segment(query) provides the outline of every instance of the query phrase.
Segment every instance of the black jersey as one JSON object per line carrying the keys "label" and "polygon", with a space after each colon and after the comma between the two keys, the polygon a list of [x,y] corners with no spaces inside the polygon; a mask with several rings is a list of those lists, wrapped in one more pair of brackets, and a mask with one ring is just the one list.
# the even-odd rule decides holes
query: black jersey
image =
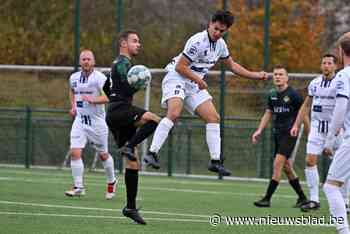
{"label": "black jersey", "polygon": [[273,129],[275,134],[284,133],[289,133],[290,129],[291,129],[296,118],[299,110],[303,102],[303,99],[293,88],[289,87],[285,90],[279,93],[275,88],[271,90],[268,97],[268,103],[267,108],[272,111],[273,117]]}
{"label": "black jersey", "polygon": [[127,74],[129,70],[132,66],[131,62],[129,58],[123,55],[119,55],[114,61],[112,65],[110,78],[109,81],[109,90],[105,91],[109,98],[110,102],[121,102],[132,103],[133,96],[137,91],[136,89],[132,88],[129,84],[127,80]]}

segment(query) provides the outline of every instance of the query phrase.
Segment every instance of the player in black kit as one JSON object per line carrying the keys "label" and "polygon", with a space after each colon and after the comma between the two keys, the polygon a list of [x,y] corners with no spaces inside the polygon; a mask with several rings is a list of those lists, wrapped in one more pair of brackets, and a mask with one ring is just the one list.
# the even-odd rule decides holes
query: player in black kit
{"label": "player in black kit", "polygon": [[127,80],[127,74],[132,65],[131,58],[137,55],[141,46],[137,32],[133,31],[123,31],[119,37],[119,55],[112,64],[111,76],[107,93],[110,103],[107,110],[106,120],[107,124],[113,135],[122,155],[126,158],[125,181],[127,200],[127,204],[122,211],[123,215],[130,218],[138,224],[146,224],[136,208],[136,199],[138,187],[138,173],[140,166],[140,161],[136,156],[135,147],[154,132],[160,120],[158,116],[141,108],[132,105],[133,96],[138,90],[130,86]]}
{"label": "player in black kit", "polygon": [[[275,155],[273,167],[273,174],[269,184],[265,195],[261,200],[254,202],[254,205],[258,207],[270,207],[271,198],[279,183],[283,169],[287,176],[290,184],[297,194],[298,198],[295,207],[299,207],[307,201],[307,199],[300,185],[299,180],[293,169],[293,166],[289,159],[296,143],[297,138],[290,135],[290,131],[297,116],[299,109],[303,102],[302,98],[292,87],[288,86],[288,75],[286,69],[281,66],[276,66],[273,71],[273,81],[275,88],[270,91],[268,98],[268,104],[264,115],[261,120],[258,128],[252,136],[252,140],[253,144],[257,143],[258,138],[271,119],[273,124],[273,132],[275,144]],[[304,123],[309,124],[306,117]]]}

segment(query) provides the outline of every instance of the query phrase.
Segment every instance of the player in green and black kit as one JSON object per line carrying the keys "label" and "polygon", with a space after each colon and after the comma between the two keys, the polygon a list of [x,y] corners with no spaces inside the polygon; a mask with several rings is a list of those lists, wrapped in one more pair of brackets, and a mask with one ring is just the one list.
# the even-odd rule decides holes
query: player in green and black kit
{"label": "player in green and black kit", "polygon": [[138,187],[138,172],[140,167],[140,163],[135,151],[135,147],[154,132],[160,120],[158,116],[141,108],[132,105],[133,96],[138,90],[130,86],[127,80],[127,73],[131,66],[131,58],[137,55],[141,46],[137,32],[133,31],[123,31],[119,37],[119,55],[113,63],[108,87],[106,92],[109,98],[110,103],[107,110],[106,121],[108,126],[112,133],[119,148],[121,148],[121,155],[126,157],[125,181],[127,198],[127,204],[122,211],[123,215],[130,218],[139,224],[146,224],[136,208],[136,199]]}
{"label": "player in green and black kit", "polygon": [[[298,199],[295,206],[298,207],[308,201],[300,185],[299,180],[293,169],[293,166],[289,159],[296,143],[297,138],[290,135],[290,131],[297,116],[299,110],[303,102],[302,98],[292,87],[288,86],[288,75],[286,69],[281,66],[276,66],[273,71],[273,80],[275,87],[274,89],[270,91],[268,98],[268,105],[264,115],[262,118],[258,128],[252,136],[252,143],[256,143],[263,130],[272,118],[273,124],[273,132],[275,143],[275,156],[273,168],[273,174],[265,195],[261,200],[254,202],[254,205],[260,207],[270,207],[270,200],[278,185],[281,177],[282,169],[283,169],[287,176],[290,184],[298,195]],[[308,124],[307,118],[305,123]]]}

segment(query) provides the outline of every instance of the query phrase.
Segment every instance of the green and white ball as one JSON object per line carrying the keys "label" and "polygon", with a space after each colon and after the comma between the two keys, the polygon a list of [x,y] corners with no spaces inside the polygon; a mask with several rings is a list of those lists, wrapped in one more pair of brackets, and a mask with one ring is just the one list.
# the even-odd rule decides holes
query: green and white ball
{"label": "green and white ball", "polygon": [[129,69],[127,76],[128,84],[129,82],[130,86],[138,90],[146,88],[151,81],[151,73],[149,69],[146,66],[142,65],[135,65]]}

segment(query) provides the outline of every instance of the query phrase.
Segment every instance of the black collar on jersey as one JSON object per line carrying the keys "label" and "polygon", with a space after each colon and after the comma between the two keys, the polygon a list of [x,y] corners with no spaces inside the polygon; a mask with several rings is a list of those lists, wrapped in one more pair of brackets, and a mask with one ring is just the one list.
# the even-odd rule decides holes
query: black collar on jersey
{"label": "black collar on jersey", "polygon": [[95,71],[93,70],[92,69],[91,73],[89,73],[86,77],[86,74],[82,71],[81,70],[81,75],[79,81],[81,83],[87,83],[88,81],[88,77]]}
{"label": "black collar on jersey", "polygon": [[334,76],[330,79],[329,80],[327,79],[322,75],[322,80],[320,86],[321,87],[325,87],[323,88],[330,87],[331,82],[334,78],[336,76]]}
{"label": "black collar on jersey", "polygon": [[211,38],[208,30],[205,31],[207,31],[208,41],[209,39],[210,50],[212,50],[212,48],[215,52],[216,45],[216,41],[212,40]]}

